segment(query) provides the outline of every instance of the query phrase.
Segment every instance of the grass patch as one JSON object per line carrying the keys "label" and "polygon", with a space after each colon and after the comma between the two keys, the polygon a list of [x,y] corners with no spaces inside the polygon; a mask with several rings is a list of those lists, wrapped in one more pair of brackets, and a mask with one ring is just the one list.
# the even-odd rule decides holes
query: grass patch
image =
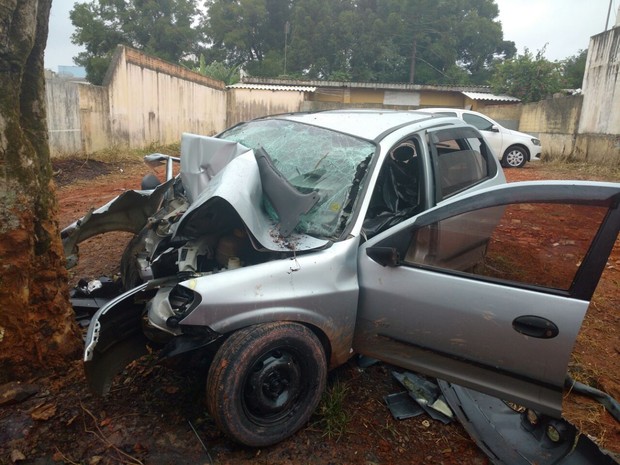
{"label": "grass patch", "polygon": [[319,404],[316,414],[319,418],[313,426],[322,431],[324,437],[338,441],[346,431],[350,418],[346,408],[346,401],[349,391],[348,385],[344,382],[336,381],[326,389]]}
{"label": "grass patch", "polygon": [[564,178],[595,180],[616,182],[620,181],[620,167],[616,166],[610,166],[599,164],[589,163],[579,160],[561,160],[556,159],[552,160],[541,160],[541,168],[561,174],[565,174]]}
{"label": "grass patch", "polygon": [[89,154],[65,154],[52,157],[52,159],[73,158],[88,160],[93,160],[108,163],[130,162],[142,163],[144,156],[153,153],[160,153],[179,157],[180,153],[180,142],[172,144],[164,145],[153,143],[144,148],[138,149],[133,149],[123,146],[114,146]]}

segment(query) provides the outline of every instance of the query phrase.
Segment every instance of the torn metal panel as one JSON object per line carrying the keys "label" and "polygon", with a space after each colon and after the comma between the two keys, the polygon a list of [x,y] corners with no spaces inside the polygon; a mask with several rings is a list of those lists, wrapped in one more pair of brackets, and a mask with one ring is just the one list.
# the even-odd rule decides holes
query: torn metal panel
{"label": "torn metal panel", "polygon": [[108,392],[114,375],[130,362],[147,353],[146,346],[147,340],[142,331],[141,319],[143,311],[144,301],[151,297],[154,293],[147,284],[143,284],[115,298],[96,312],[88,329],[84,354],[86,377],[90,387],[95,392],[102,395]]}
{"label": "torn metal panel", "polygon": [[280,234],[284,237],[288,237],[296,226],[299,224],[300,216],[309,212],[316,204],[320,198],[318,193],[314,190],[307,193],[302,193],[295,188],[275,167],[266,152],[260,147],[255,153],[262,182],[263,190],[265,195],[274,208],[280,220]]}
{"label": "torn metal panel", "polygon": [[61,233],[65,255],[67,259],[67,269],[74,266],[78,263],[77,244],[96,235],[113,231],[124,231],[136,234],[145,226],[149,218],[160,208],[164,196],[172,185],[173,179],[159,186],[153,191],[146,191],[130,190],[123,193],[98,209],[90,212],[80,219],[63,229]]}
{"label": "torn metal panel", "polygon": [[273,251],[300,251],[316,249],[326,246],[330,241],[313,238],[309,235],[292,232],[286,239],[282,237],[275,221],[261,207],[263,190],[258,166],[252,150],[233,159],[227,166],[211,179],[199,196],[191,205],[176,225],[173,240],[178,237],[187,237],[192,238],[215,232],[221,227],[215,220],[223,208],[232,206],[254,237],[265,249]]}
{"label": "torn metal panel", "polygon": [[618,465],[615,460],[596,446],[594,442],[584,435],[579,433],[575,427],[565,420],[548,417],[529,409],[513,407],[498,398],[439,380],[439,387],[460,421],[475,442],[488,456],[495,465]]}
{"label": "torn metal panel", "polygon": [[181,143],[181,177],[188,199],[192,202],[197,199],[207,186],[212,178],[226,166],[231,161],[238,156],[249,151],[250,149],[236,142],[199,135],[183,133]]}

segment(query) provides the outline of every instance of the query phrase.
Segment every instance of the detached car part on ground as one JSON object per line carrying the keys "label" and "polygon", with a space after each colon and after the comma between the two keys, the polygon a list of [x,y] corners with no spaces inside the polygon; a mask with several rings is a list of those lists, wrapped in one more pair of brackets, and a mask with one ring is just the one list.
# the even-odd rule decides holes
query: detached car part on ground
{"label": "detached car part on ground", "polygon": [[211,362],[207,378],[207,407],[220,428],[233,439],[251,446],[269,446],[291,435],[306,423],[323,393],[327,370],[346,362],[355,352],[527,406],[540,414],[560,417],[564,375],[574,340],[620,228],[620,184],[567,182],[505,184],[502,171],[479,132],[459,119],[416,112],[332,111],[269,117],[238,125],[213,138],[184,134],[181,147],[181,174],[151,191],[127,192],[64,230],[65,253],[74,263],[79,241],[116,228],[136,233],[122,259],[122,278],[127,291],[97,311],[88,330],[84,358],[88,381],[98,393],[108,391],[113,374],[144,352],[147,343],[161,346],[164,358],[195,352]]}

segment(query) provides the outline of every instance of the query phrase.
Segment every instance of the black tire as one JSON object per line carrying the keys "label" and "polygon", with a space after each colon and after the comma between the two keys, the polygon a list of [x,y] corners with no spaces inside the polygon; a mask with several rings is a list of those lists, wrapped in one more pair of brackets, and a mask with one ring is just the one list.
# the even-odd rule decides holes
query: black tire
{"label": "black tire", "polygon": [[148,174],[143,177],[143,178],[141,182],[141,190],[152,190],[154,189],[161,184],[161,182],[157,176],[153,174]]}
{"label": "black tire", "polygon": [[261,447],[272,445],[290,436],[304,426],[317,406],[325,387],[327,372],[327,367],[324,349],[312,331],[300,324],[289,322],[275,322],[244,328],[231,335],[218,350],[210,367],[207,382],[207,407],[219,428],[233,439],[248,446]]}
{"label": "black tire", "polygon": [[143,283],[136,259],[137,254],[144,250],[144,240],[149,231],[147,228],[143,228],[140,232],[131,239],[124,250],[121,258],[120,269],[121,279],[123,290],[126,291],[138,286]]}
{"label": "black tire", "polygon": [[519,146],[514,145],[509,147],[504,153],[502,160],[502,165],[506,167],[519,168],[524,166],[527,160],[527,153],[525,149]]}

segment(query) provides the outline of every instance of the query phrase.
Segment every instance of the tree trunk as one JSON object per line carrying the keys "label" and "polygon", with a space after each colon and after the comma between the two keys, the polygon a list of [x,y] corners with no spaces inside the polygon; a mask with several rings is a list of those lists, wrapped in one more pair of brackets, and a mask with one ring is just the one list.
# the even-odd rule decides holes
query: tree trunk
{"label": "tree trunk", "polygon": [[24,378],[42,369],[59,367],[78,354],[81,344],[68,299],[67,279],[57,220],[57,206],[53,184],[47,134],[43,54],[47,38],[51,0],[0,0],[0,266],[0,384],[9,380]]}

